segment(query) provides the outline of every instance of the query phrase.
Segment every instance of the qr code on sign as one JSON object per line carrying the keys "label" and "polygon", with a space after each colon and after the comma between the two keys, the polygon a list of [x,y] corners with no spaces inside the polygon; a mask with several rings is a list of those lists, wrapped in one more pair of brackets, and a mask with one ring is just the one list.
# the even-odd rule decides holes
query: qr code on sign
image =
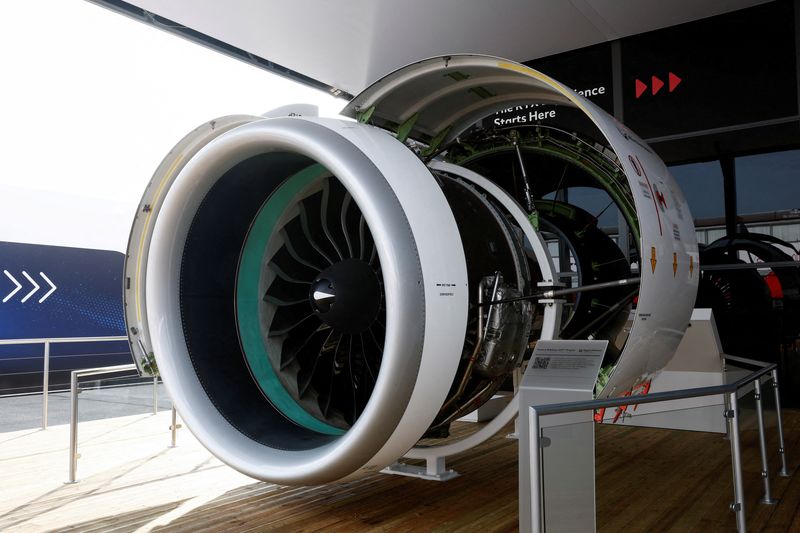
{"label": "qr code on sign", "polygon": [[533,362],[533,368],[536,369],[547,369],[549,365],[550,361],[550,357],[536,357]]}

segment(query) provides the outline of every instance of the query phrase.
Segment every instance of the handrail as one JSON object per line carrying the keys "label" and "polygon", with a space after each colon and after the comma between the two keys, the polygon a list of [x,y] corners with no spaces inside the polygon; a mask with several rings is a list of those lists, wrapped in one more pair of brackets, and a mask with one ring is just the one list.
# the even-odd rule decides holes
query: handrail
{"label": "handrail", "polygon": [[[123,372],[134,371],[138,372],[138,367],[134,364],[128,364],[77,370],[71,372],[70,388],[71,406],[70,429],[69,474],[69,484],[77,483],[77,461],[79,457],[77,449],[78,443],[78,381],[81,377],[112,374]],[[176,447],[177,429],[182,427],[177,421],[177,411],[173,404],[171,411],[171,423],[170,427],[171,437],[170,447]],[[153,415],[157,414],[158,404],[157,388],[158,378],[153,377]]]}
{"label": "handrail", "polygon": [[128,341],[128,336],[99,336],[97,337],[56,337],[38,338],[16,339],[0,339],[0,345],[34,344],[38,344],[46,342],[57,343],[99,342],[108,341]]}
{"label": "handrail", "polygon": [[0,339],[0,346],[7,345],[15,345],[44,344],[43,364],[42,405],[42,429],[47,429],[48,421],[48,409],[50,354],[50,344],[74,343],[89,342],[104,342],[127,341],[128,336],[96,336],[94,337],[59,337],[16,339]]}
{"label": "handrail", "polygon": [[772,371],[777,365],[772,363],[732,383],[708,387],[702,387],[691,389],[685,389],[640,395],[562,403],[548,404],[533,406],[540,416],[555,414],[561,414],[580,411],[622,406],[634,404],[642,404],[673,400],[724,394],[734,392],[743,386]]}
{"label": "handrail", "polygon": [[732,264],[712,265],[700,266],[700,271],[714,271],[737,270],[786,268],[800,268],[800,261],[776,261],[774,262],[739,263]]}
{"label": "handrail", "polygon": [[774,503],[771,497],[767,461],[761,393],[761,377],[770,373],[774,391],[779,445],[778,451],[782,465],[779,475],[789,477],[786,461],[778,382],[777,365],[723,354],[723,359],[761,367],[732,383],[714,386],[621,397],[574,402],[537,405],[529,406],[528,414],[530,446],[529,471],[532,504],[530,508],[530,522],[533,533],[541,533],[544,529],[544,504],[541,472],[543,468],[541,452],[541,416],[594,410],[611,407],[620,407],[633,404],[642,404],[715,395],[726,395],[726,408],[723,414],[727,420],[731,447],[735,500],[730,508],[736,512],[738,532],[746,532],[746,526],[738,415],[738,390],[751,383],[755,383],[755,394],[762,468],[761,474],[764,485],[763,503]]}
{"label": "handrail", "polygon": [[70,389],[71,401],[70,436],[69,483],[76,483],[77,461],[78,457],[77,448],[77,431],[78,409],[78,381],[79,377],[110,374],[131,371],[137,371],[136,364],[129,364],[78,370],[71,371]]}

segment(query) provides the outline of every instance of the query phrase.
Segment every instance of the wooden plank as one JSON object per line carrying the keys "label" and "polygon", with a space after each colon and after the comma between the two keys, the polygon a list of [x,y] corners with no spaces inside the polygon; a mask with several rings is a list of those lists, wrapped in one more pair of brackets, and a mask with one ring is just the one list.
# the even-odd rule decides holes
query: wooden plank
{"label": "wooden plank", "polygon": [[[486,443],[447,462],[463,476],[442,484],[397,476],[373,475],[360,480],[318,487],[283,487],[255,481],[230,469],[209,454],[185,429],[179,433],[179,448],[169,449],[169,413],[81,423],[79,484],[66,485],[68,428],[61,425],[47,430],[0,434],[0,531],[162,531],[196,533],[223,531],[250,532],[273,531],[317,532],[322,531],[434,531],[443,533],[461,531],[501,532],[517,530],[517,440],[504,438],[510,427]],[[719,435],[604,424],[596,427],[597,514],[599,531],[726,531],[735,529],[734,515],[727,507],[733,496],[729,442]],[[760,466],[756,433],[749,430],[743,432],[744,463],[749,530],[778,531],[800,530],[800,475],[789,479],[772,478],[774,495],[782,499],[775,507],[758,504],[761,493]],[[800,455],[800,411],[785,411],[786,446],[791,467],[797,465]],[[774,430],[769,435],[771,473],[778,469]],[[472,431],[476,425],[459,423],[454,432]]]}

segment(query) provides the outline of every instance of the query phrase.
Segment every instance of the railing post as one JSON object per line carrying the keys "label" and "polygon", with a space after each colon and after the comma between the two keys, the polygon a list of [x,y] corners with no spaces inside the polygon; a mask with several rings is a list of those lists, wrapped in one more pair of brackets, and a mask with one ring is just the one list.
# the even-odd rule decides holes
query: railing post
{"label": "railing post", "polygon": [[171,412],[171,424],[170,428],[171,432],[171,443],[170,448],[176,448],[177,431],[178,427],[177,422],[177,412],[175,407],[173,404]]}
{"label": "railing post", "polygon": [[155,416],[158,412],[158,377],[154,377],[153,380],[153,413]]}
{"label": "railing post", "polygon": [[725,414],[728,423],[730,439],[732,462],[734,493],[734,501],[731,505],[731,509],[736,513],[737,531],[740,533],[746,533],[746,521],[744,495],[741,451],[740,440],[739,416],[737,391],[728,394],[729,401],[728,404],[730,408]]}
{"label": "railing post", "polygon": [[781,469],[778,473],[779,476],[784,477],[792,477],[787,467],[785,451],[784,436],[782,420],[782,413],[780,400],[778,376],[777,367],[771,371],[773,389],[774,390],[776,413],[779,444],[778,452],[781,460]]}
{"label": "railing post", "polygon": [[43,384],[42,391],[43,389],[42,404],[42,429],[47,429],[48,423],[48,412],[49,390],[49,379],[50,357],[50,340],[44,340],[43,369]]}
{"label": "railing post", "polygon": [[544,533],[544,513],[542,493],[541,462],[541,455],[540,422],[538,414],[535,408],[531,406],[528,413],[529,419],[529,436],[530,440],[529,461],[529,475],[531,487],[531,506],[530,504],[531,513],[530,520],[532,533]]}
{"label": "railing post", "polygon": [[71,371],[70,391],[71,403],[70,430],[70,443],[69,466],[69,479],[68,483],[76,483],[77,461],[78,457],[77,448],[78,396],[78,371]]}
{"label": "railing post", "polygon": [[[723,395],[724,411],[724,415],[727,419],[727,413],[729,413],[731,409],[729,402],[729,398],[728,394]],[[730,440],[730,425],[726,423],[725,428],[725,434],[722,438],[726,440]]]}
{"label": "railing post", "polygon": [[774,504],[778,501],[773,499],[771,494],[767,456],[765,433],[765,429],[762,400],[762,392],[760,378],[758,378],[754,381],[756,410],[758,426],[760,455],[761,455],[761,474],[764,486],[764,495],[760,503],[769,504]]}

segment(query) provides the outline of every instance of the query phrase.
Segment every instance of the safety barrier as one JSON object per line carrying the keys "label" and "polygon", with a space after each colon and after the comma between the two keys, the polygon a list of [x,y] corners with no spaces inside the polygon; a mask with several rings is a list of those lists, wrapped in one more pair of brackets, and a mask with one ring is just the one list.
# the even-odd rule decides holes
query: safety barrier
{"label": "safety barrier", "polygon": [[528,406],[530,449],[529,471],[532,501],[530,521],[533,533],[541,533],[545,530],[544,517],[543,460],[542,455],[543,438],[540,417],[550,415],[589,411],[613,407],[623,407],[633,403],[642,404],[715,395],[725,395],[725,409],[723,413],[727,423],[730,442],[734,487],[734,502],[730,505],[736,514],[737,530],[741,533],[746,532],[746,526],[739,419],[738,391],[752,382],[754,386],[764,493],[762,503],[774,503],[771,493],[768,466],[762,400],[761,378],[767,375],[766,382],[771,380],[774,391],[779,445],[778,451],[781,462],[780,476],[786,477],[790,475],[787,468],[779,393],[777,368],[775,364],[770,364],[743,358],[725,355],[725,360],[742,364],[762,367],[732,383],[717,386],[661,392],[633,397],[629,396],[568,403]]}
{"label": "safety barrier", "polygon": [[[131,372],[138,374],[136,364],[129,364],[71,371],[70,385],[70,404],[71,408],[70,421],[69,471],[69,483],[77,483],[78,440],[78,409],[79,379],[83,377]],[[181,426],[177,424],[177,413],[174,405],[171,410],[171,447],[175,447],[177,437],[176,432]],[[153,380],[153,415],[157,414],[158,408],[158,397],[157,388],[158,380],[156,376]]]}
{"label": "safety barrier", "polygon": [[44,345],[43,362],[42,401],[42,429],[46,429],[48,424],[48,402],[50,374],[50,349],[52,344],[71,343],[87,343],[102,342],[125,341],[129,339],[124,336],[102,336],[100,337],[78,337],[56,338],[16,339],[0,339],[0,346],[40,344]]}

